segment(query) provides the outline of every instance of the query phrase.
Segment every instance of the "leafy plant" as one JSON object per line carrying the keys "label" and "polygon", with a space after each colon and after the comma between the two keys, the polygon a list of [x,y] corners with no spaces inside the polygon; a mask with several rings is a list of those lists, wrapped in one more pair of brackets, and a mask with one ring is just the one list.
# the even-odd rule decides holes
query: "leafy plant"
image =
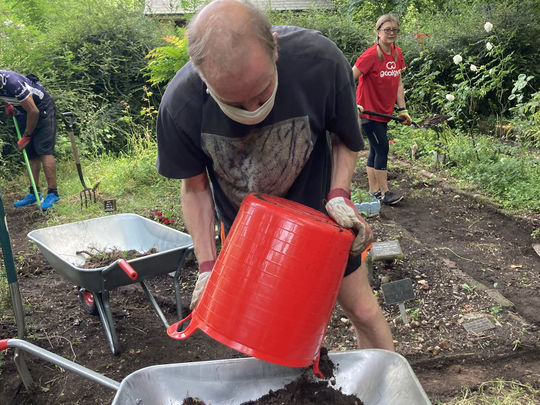
{"label": "leafy plant", "polygon": [[460,286],[469,294],[471,294],[475,291],[475,287],[468,285],[470,284],[464,283]]}
{"label": "leafy plant", "polygon": [[185,28],[178,27],[175,35],[170,35],[163,37],[163,40],[169,44],[155,48],[149,51],[146,57],[149,61],[146,69],[149,82],[154,85],[166,85],[174,76],[179,69],[189,60],[187,42],[187,38],[185,38]]}
{"label": "leafy plant", "polygon": [[502,310],[502,308],[499,304],[498,306],[494,306],[490,307],[490,312],[494,314],[500,313]]}
{"label": "leafy plant", "polygon": [[407,308],[406,311],[412,319],[418,321],[420,318],[420,308]]}

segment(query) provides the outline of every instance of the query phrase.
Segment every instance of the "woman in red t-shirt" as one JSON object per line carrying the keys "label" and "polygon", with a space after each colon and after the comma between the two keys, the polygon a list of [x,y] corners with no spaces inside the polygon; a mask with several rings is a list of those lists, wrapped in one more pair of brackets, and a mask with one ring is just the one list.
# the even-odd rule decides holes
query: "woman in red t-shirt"
{"label": "woman in red t-shirt", "polygon": [[385,14],[379,18],[376,24],[376,43],[359,56],[352,69],[355,80],[359,79],[356,96],[359,112],[359,118],[362,129],[369,141],[370,150],[366,166],[370,195],[380,198],[382,203],[394,204],[400,201],[402,196],[388,190],[387,165],[389,147],[387,133],[387,123],[389,119],[362,113],[364,109],[381,113],[391,115],[397,102],[398,110],[398,116],[404,118],[403,124],[410,125],[411,119],[406,109],[403,83],[401,77],[401,72],[405,67],[403,56],[400,48],[395,45],[399,29],[399,23],[397,17],[391,14]]}

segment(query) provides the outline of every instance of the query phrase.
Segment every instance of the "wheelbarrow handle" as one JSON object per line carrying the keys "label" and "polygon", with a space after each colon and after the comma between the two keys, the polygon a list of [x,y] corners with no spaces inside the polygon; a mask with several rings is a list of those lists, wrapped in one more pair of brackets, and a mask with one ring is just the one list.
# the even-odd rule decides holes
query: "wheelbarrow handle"
{"label": "wheelbarrow handle", "polygon": [[135,281],[138,277],[138,274],[133,268],[127,261],[123,259],[118,259],[118,264],[123,271],[127,274],[129,278]]}
{"label": "wheelbarrow handle", "polygon": [[63,368],[67,369],[76,373],[95,382],[105,386],[115,391],[119,391],[120,383],[83,366],[66,359],[63,357],[39,347],[24,340],[18,339],[4,339],[0,341],[0,351],[6,350],[8,348],[12,347],[21,349],[40,358],[51,362]]}

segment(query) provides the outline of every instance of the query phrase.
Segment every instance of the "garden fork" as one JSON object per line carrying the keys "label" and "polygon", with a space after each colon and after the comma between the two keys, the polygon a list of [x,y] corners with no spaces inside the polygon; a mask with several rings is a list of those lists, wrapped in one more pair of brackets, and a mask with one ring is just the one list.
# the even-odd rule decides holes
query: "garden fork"
{"label": "garden fork", "polygon": [[96,204],[96,199],[95,190],[99,184],[99,181],[92,189],[86,186],[80,162],[78,151],[75,140],[73,129],[73,114],[70,112],[63,112],[62,115],[63,120],[70,137],[71,144],[78,173],[83,189],[80,193],[81,209],[83,205],[83,196],[84,198],[84,204],[87,208],[88,200],[92,201]]}

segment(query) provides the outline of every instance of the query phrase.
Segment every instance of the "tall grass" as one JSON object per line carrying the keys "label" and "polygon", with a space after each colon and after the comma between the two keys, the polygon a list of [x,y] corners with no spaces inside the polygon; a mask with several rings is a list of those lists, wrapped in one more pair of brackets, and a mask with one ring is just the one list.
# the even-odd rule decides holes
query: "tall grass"
{"label": "tall grass", "polygon": [[538,390],[529,384],[524,384],[514,381],[506,381],[502,379],[484,382],[477,388],[471,388],[467,387],[463,388],[461,397],[454,398],[450,401],[442,403],[438,402],[434,405],[533,405],[538,404]]}
{"label": "tall grass", "polygon": [[181,228],[183,223],[180,214],[180,180],[168,179],[158,174],[155,165],[157,150],[156,144],[152,140],[146,139],[134,146],[131,153],[123,153],[119,155],[107,154],[95,159],[82,159],[81,164],[86,184],[90,189],[96,186],[95,191],[98,202],[94,204],[90,199],[86,206],[80,195],[83,188],[76,171],[74,162],[67,159],[59,162],[58,168],[59,188],[61,199],[54,209],[47,213],[47,226],[111,214],[105,212],[104,201],[109,200],[114,200],[116,205],[117,213],[135,213],[147,217],[151,216],[151,212],[157,210],[162,211],[167,216],[175,220],[175,227]]}
{"label": "tall grass", "polygon": [[[455,128],[445,125],[438,130],[412,129],[401,125],[389,124],[389,138],[397,141],[391,145],[391,150],[406,159],[410,159],[410,148],[414,143],[417,148],[416,157],[422,165],[436,170],[443,169],[457,181],[474,188],[479,192],[508,209],[514,211],[525,211],[540,212],[540,162],[533,148],[529,148],[522,144],[508,142],[488,135],[476,135],[474,139]],[[436,163],[434,157],[436,153],[445,154],[445,164]]]}

